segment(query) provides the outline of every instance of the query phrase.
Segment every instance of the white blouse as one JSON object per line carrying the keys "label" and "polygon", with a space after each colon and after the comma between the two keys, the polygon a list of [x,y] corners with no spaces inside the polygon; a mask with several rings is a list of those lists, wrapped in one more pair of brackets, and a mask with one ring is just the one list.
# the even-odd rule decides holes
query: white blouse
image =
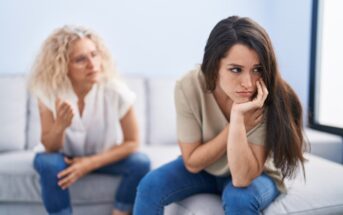
{"label": "white blouse", "polygon": [[[69,101],[72,107],[74,114],[71,125],[66,130],[64,144],[61,152],[69,156],[82,156],[94,154],[104,151],[115,145],[122,143],[123,138],[120,121],[122,119],[133,104],[135,100],[135,94],[123,83],[118,81],[115,81],[105,84],[95,84],[85,98],[85,104],[82,116],[80,114],[77,104],[77,97],[74,92],[62,99]],[[56,117],[55,102],[51,101],[46,103],[46,105],[53,113]]]}

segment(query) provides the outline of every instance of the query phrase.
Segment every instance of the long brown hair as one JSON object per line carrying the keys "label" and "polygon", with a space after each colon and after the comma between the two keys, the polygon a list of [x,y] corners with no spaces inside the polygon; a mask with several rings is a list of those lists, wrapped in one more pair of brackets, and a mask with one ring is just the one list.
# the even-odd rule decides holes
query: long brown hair
{"label": "long brown hair", "polygon": [[212,92],[215,90],[218,73],[220,60],[225,57],[232,46],[236,44],[243,44],[257,52],[263,70],[261,74],[269,92],[265,105],[267,107],[266,120],[266,141],[265,146],[267,154],[273,157],[275,167],[280,170],[283,178],[295,176],[296,170],[299,162],[304,169],[304,160],[303,151],[305,147],[303,135],[303,120],[301,104],[298,97],[291,87],[282,79],[277,64],[275,53],[270,39],[267,33],[259,24],[248,18],[243,18],[236,16],[232,16],[220,21],[211,32],[205,48],[201,69],[205,77],[207,89]]}

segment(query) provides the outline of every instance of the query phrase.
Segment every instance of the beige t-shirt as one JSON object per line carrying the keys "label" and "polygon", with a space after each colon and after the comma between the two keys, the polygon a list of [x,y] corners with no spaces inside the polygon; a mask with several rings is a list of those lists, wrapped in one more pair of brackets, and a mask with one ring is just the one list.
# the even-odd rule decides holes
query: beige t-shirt
{"label": "beige t-shirt", "polygon": [[[205,143],[209,141],[219,134],[224,129],[228,122],[218,105],[212,93],[208,92],[206,89],[205,79],[200,69],[201,68],[196,68],[185,75],[181,80],[177,81],[175,88],[175,103],[177,115],[177,126],[178,140],[183,143],[193,143],[199,141]],[[247,139],[251,144],[265,145],[266,129],[265,124],[261,123],[252,129],[247,134]],[[205,169],[209,173],[218,176],[228,176],[230,173],[226,153],[223,157]],[[275,169],[271,159],[267,159],[265,166],[265,172],[275,180],[280,191],[285,191],[284,185],[281,179],[281,174]]]}

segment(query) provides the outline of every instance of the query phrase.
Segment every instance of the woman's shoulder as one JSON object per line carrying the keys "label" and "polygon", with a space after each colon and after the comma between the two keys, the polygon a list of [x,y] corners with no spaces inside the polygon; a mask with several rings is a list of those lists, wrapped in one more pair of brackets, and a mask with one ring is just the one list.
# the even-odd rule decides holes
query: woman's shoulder
{"label": "woman's shoulder", "polygon": [[123,80],[115,79],[114,80],[110,80],[100,85],[104,89],[105,93],[112,94],[124,94],[131,91],[127,85]]}
{"label": "woman's shoulder", "polygon": [[194,98],[197,94],[201,94],[205,93],[206,89],[205,85],[205,81],[204,77],[200,68],[200,66],[198,66],[188,72],[180,79],[176,82],[176,90],[182,91],[182,92],[186,97],[190,98]]}
{"label": "woman's shoulder", "polygon": [[101,85],[102,90],[103,88],[104,96],[107,98],[113,101],[117,100],[118,99],[120,100],[131,101],[135,100],[135,95],[134,93],[127,85],[123,80],[115,79],[116,80],[111,80]]}

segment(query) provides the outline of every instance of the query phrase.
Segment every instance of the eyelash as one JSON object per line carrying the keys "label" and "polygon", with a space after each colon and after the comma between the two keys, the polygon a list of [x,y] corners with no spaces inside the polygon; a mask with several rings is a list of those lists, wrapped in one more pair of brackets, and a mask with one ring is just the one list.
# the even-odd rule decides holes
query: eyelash
{"label": "eyelash", "polygon": [[[237,67],[233,67],[235,68],[230,68],[229,70],[234,73],[238,73],[242,71],[242,69]],[[253,72],[260,73],[262,72],[262,68],[255,68],[254,67]]]}
{"label": "eyelash", "polygon": [[260,75],[263,71],[263,68],[261,67],[257,67],[259,68],[255,68],[254,71],[255,72],[260,73]]}
{"label": "eyelash", "polygon": [[[86,57],[82,56],[80,57],[75,59],[75,62],[78,63],[82,62],[86,60]],[[92,52],[91,55],[93,58],[98,56],[98,53],[96,52]]]}
{"label": "eyelash", "polygon": [[86,58],[84,57],[78,57],[80,58],[76,58],[75,61],[77,63],[84,61]]}
{"label": "eyelash", "polygon": [[235,68],[230,68],[229,70],[234,73],[238,73],[242,71],[242,69],[237,67],[233,67]]}

